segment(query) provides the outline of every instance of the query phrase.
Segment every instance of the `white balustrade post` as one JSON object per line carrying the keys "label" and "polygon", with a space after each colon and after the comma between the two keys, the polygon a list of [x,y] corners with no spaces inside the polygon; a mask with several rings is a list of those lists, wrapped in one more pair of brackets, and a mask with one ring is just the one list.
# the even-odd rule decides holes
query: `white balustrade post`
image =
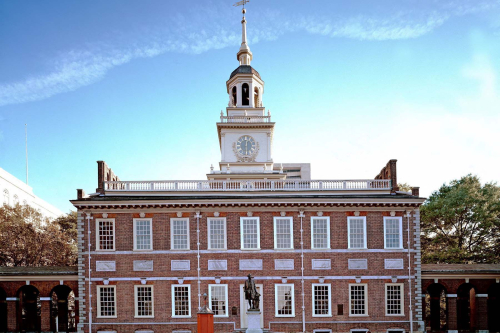
{"label": "white balustrade post", "polygon": [[273,181],[271,181],[271,190],[274,190],[275,188],[275,182]]}
{"label": "white balustrade post", "polygon": [[129,191],[130,189],[130,183],[128,182],[126,182],[125,185],[126,190]]}
{"label": "white balustrade post", "polygon": [[177,190],[178,190],[178,182],[175,182],[174,185],[174,189]]}
{"label": "white balustrade post", "polygon": [[343,189],[346,189],[347,187],[346,181],[343,181]]}
{"label": "white balustrade post", "polygon": [[321,180],[319,183],[319,189],[321,190],[323,188],[323,184]]}

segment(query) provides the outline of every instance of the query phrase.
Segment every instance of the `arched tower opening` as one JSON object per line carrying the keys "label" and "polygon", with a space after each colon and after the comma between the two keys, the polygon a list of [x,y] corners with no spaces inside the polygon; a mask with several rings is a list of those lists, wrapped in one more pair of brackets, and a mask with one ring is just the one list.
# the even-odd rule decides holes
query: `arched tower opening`
{"label": "arched tower opening", "polygon": [[475,330],[476,324],[476,293],[475,289],[473,285],[469,283],[464,283],[458,288],[457,295],[457,322],[458,330]]}
{"label": "arched tower opening", "polygon": [[254,90],[254,107],[261,107],[260,102],[260,96],[258,87],[255,87]]}
{"label": "arched tower opening", "polygon": [[235,86],[233,86],[232,91],[232,106],[236,106],[237,104],[237,87]]}
{"label": "arched tower opening", "polygon": [[488,290],[488,298],[487,302],[488,314],[488,328],[490,332],[500,332],[500,285],[499,283],[493,283]]}
{"label": "arched tower opening", "polygon": [[250,102],[249,95],[249,86],[247,83],[243,83],[242,86],[242,105],[247,106],[249,105],[249,100]]}
{"label": "arched tower opening", "polygon": [[7,308],[6,293],[1,287],[0,289],[0,332],[7,332]]}

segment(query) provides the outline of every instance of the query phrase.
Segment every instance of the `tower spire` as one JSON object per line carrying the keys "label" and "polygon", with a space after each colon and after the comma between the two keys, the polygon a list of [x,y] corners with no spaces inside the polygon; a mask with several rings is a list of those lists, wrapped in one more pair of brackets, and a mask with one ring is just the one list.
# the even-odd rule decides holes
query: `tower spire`
{"label": "tower spire", "polygon": [[242,42],[239,50],[237,54],[237,59],[240,63],[240,65],[250,65],[251,61],[253,57],[252,52],[251,52],[247,42],[246,23],[245,12],[246,14],[246,9],[244,8],[245,4],[249,2],[249,0],[243,0],[233,5],[238,6],[242,5],[243,7],[242,11],[243,17],[241,22],[242,24]]}

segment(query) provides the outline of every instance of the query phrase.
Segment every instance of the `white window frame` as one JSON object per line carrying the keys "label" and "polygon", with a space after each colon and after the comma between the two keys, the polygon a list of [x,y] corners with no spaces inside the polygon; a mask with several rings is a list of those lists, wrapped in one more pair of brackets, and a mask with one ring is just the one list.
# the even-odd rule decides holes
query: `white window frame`
{"label": "white window frame", "polygon": [[[331,298],[332,300],[331,288],[331,284],[325,283],[313,283],[311,288],[312,288],[311,292],[312,296],[312,317],[332,317],[332,305]],[[328,314],[323,315],[319,315],[315,314],[315,296],[314,287],[317,286],[327,286],[328,288],[328,307],[329,309]]]}
{"label": "white window frame", "polygon": [[[385,216],[384,219],[384,227],[383,225],[384,231],[384,249],[403,249],[403,232],[402,217],[389,217]],[[386,229],[386,221],[389,219],[398,219],[399,221],[399,232],[400,230],[399,236],[399,240],[400,246],[398,247],[392,247],[388,248],[387,246]]]}
{"label": "white window frame", "polygon": [[[405,315],[404,310],[405,305],[404,298],[405,300],[404,287],[404,283],[386,283],[385,286],[385,314],[386,316],[395,317],[403,316]],[[388,314],[388,307],[387,290],[388,286],[400,286],[401,302],[400,304],[401,312],[400,314]]]}
{"label": "white window frame", "polygon": [[[311,249],[329,249],[331,248],[330,225],[330,217],[328,216],[311,216]],[[328,246],[324,248],[316,247],[314,243],[314,228],[313,223],[314,219],[326,219],[327,221],[327,242]]]}
{"label": "white window frame", "polygon": [[[279,216],[281,217],[274,217],[273,221],[274,239],[274,249],[277,250],[292,250],[294,249],[293,236],[293,217],[283,217]],[[291,246],[288,248],[278,248],[277,245],[277,232],[276,223],[278,219],[285,220],[289,220],[290,226],[290,242]]]}
{"label": "white window frame", "polygon": [[[185,251],[190,250],[190,223],[189,218],[171,218],[170,221],[170,238],[171,250],[178,251]],[[176,221],[180,221],[178,220],[186,221],[187,227],[187,248],[181,249],[175,249],[174,246],[173,222]]]}
{"label": "white window frame", "polygon": [[[225,217],[210,217],[208,218],[207,219],[207,249],[210,250],[227,250],[227,222]],[[211,223],[212,220],[223,220],[224,222],[224,247],[222,248],[212,248],[211,245],[210,231]]]}
{"label": "white window frame", "polygon": [[[295,317],[295,299],[294,284],[287,283],[283,283],[281,284],[275,284],[275,317]],[[278,314],[278,287],[280,286],[290,286],[291,288],[292,311],[292,314],[282,315]]]}
{"label": "white window frame", "polygon": [[[154,318],[154,286],[152,285],[134,285],[134,300],[135,304],[134,309],[135,307],[135,318]],[[143,287],[147,287],[151,288],[151,292],[152,310],[152,315],[148,316],[139,316],[138,311],[139,313],[138,304],[138,288],[141,288],[140,287],[145,288]]]}
{"label": "white window frame", "polygon": [[[117,318],[117,296],[116,285],[98,285],[97,288],[97,318]],[[102,316],[101,313],[101,289],[105,289],[103,288],[113,288],[114,290],[114,301],[115,315],[113,316]]]}
{"label": "white window frame", "polygon": [[[367,249],[367,231],[366,216],[350,216],[348,218],[347,216],[347,221],[348,241],[348,249],[361,250]],[[364,240],[364,247],[360,248],[352,248],[350,242],[351,244],[350,237],[350,220],[361,219],[363,220]]]}
{"label": "white window frame", "polygon": [[[95,223],[96,233],[96,251],[115,251],[116,249],[116,223],[114,218],[98,218],[100,219],[96,219],[96,225]],[[99,228],[99,222],[102,222],[100,221],[104,221],[109,222],[110,220],[113,224],[113,249],[101,249],[100,239]]]}
{"label": "white window frame", "polygon": [[[189,284],[173,284],[171,287],[172,308],[172,318],[191,318],[191,285]],[[177,287],[188,287],[188,299],[189,315],[179,316],[180,315],[175,315],[175,288]]]}
{"label": "white window frame", "polygon": [[[240,217],[240,237],[241,249],[244,250],[260,250],[260,218],[258,217]],[[243,248],[244,244],[243,225],[243,221],[246,219],[256,219],[257,221],[257,248]]]}
{"label": "white window frame", "polygon": [[208,304],[210,308],[212,307],[211,302],[212,291],[212,287],[224,287],[225,289],[225,301],[224,299],[226,306],[226,313],[223,315],[214,315],[215,319],[217,317],[229,317],[229,313],[228,296],[228,284],[209,284],[209,291],[208,300]]}
{"label": "white window frame", "polygon": [[359,328],[353,328],[352,330],[351,328],[349,332],[351,333],[354,332],[358,332],[360,331],[365,332],[369,332],[369,329]]}
{"label": "white window frame", "polygon": [[[153,223],[152,218],[134,218],[133,221],[133,250],[136,251],[152,251],[153,249]],[[150,249],[137,249],[137,238],[136,229],[137,221],[146,221],[146,220],[150,222]]]}
{"label": "white window frame", "polygon": [[313,333],[317,333],[324,332],[332,333],[332,330],[330,329],[315,329],[314,328]]}
{"label": "white window frame", "polygon": [[399,328],[390,328],[392,329],[387,329],[387,333],[396,332],[406,332],[406,330],[402,328],[398,329]]}
{"label": "white window frame", "polygon": [[[367,317],[369,316],[368,311],[368,293],[367,284],[365,283],[357,283],[353,284],[349,284],[349,290],[348,288],[349,298],[349,317]],[[351,286],[364,286],[364,291],[365,309],[365,313],[363,314],[352,314],[352,310],[351,291]],[[362,330],[360,329],[354,329],[357,330]]]}

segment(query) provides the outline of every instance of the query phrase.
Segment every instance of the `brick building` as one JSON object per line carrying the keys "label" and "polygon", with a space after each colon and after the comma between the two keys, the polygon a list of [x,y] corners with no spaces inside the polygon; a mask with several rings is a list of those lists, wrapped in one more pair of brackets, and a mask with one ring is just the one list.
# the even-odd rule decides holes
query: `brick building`
{"label": "brick building", "polygon": [[396,332],[423,329],[420,281],[419,207],[425,199],[419,197],[417,187],[410,193],[397,191],[396,160],[390,160],[372,180],[311,180],[309,163],[274,164],[272,157],[272,144],[275,124],[263,106],[264,81],[251,65],[253,56],[246,41],[246,19],[242,18],[242,43],[237,55],[239,66],[226,82],[229,104],[217,125],[221,157],[218,170],[212,169],[204,181],[122,181],[104,161],[98,161],[98,186],[95,194],[86,195],[82,189],[72,202],[78,211],[79,245],[79,332],[192,332],[196,330],[196,312],[205,302],[203,295],[207,294],[208,304],[215,313],[216,332],[232,332],[246,327],[246,304],[243,299],[242,286],[248,273],[254,276],[261,298],[261,327],[271,332]]}

